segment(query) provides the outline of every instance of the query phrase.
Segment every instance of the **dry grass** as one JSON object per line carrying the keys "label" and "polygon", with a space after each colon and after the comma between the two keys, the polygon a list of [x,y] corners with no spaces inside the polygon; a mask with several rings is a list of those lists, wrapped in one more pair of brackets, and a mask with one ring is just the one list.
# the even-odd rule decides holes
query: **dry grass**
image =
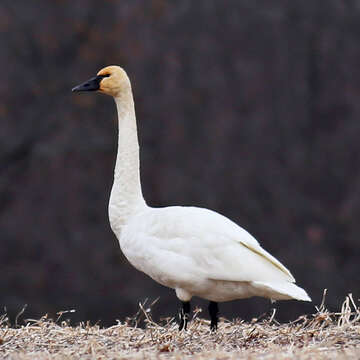
{"label": "dry grass", "polygon": [[198,311],[186,332],[179,332],[176,324],[168,319],[162,326],[153,322],[147,309],[141,308],[142,315],[146,317],[146,330],[122,323],[106,328],[82,324],[73,328],[60,319],[53,321],[44,317],[39,320],[28,320],[26,324],[19,328],[8,327],[6,316],[0,317],[0,358],[11,359],[153,359],[292,359],[337,359],[360,358],[360,311],[355,304],[351,295],[347,296],[339,313],[329,313],[322,303],[316,314],[309,316],[301,316],[296,321],[285,324],[278,324],[273,316],[259,321],[255,319],[250,323],[239,321],[230,322],[222,319],[217,333],[210,333],[208,321],[198,318]]}

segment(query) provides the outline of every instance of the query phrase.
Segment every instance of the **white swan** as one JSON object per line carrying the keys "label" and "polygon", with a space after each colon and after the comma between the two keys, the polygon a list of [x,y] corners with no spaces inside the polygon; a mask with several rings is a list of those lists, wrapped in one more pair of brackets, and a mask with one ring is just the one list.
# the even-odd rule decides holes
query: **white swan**
{"label": "white swan", "polygon": [[218,319],[218,302],[257,296],[278,300],[294,299],[306,301],[312,301],[306,292],[295,284],[295,280],[287,268],[261,247],[255,238],[232,221],[216,212],[204,208],[175,206],[162,208],[152,208],[147,205],[142,195],[139,166],[139,148],[135,112],[131,84],[124,70],[117,66],[108,66],[99,71],[97,76],[74,88],[73,91],[97,91],[113,96],[117,105],[119,128],[118,149],[113,184],[109,204],[109,216],[111,227],[118,239],[122,250],[126,257],[133,266],[146,274],[159,283],[175,290],[177,297],[182,301],[182,309],[180,315],[180,329],[186,328],[192,295],[210,300],[209,309],[211,320],[211,329],[216,331]]}

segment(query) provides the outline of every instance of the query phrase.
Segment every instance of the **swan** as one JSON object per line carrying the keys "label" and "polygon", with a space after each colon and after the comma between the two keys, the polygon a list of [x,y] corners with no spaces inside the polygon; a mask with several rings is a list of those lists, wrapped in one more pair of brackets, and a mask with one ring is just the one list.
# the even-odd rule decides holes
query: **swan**
{"label": "swan", "polygon": [[177,298],[181,301],[179,330],[186,329],[190,312],[190,300],[194,296],[209,300],[210,329],[216,331],[218,324],[219,302],[258,296],[276,300],[295,299],[305,301],[312,301],[305,290],[295,285],[295,280],[290,271],[268,252],[262,248],[256,239],[245,230],[224,216],[214,211],[197,207],[176,206],[153,208],[147,205],[142,194],[139,163],[139,147],[134,103],[130,81],[125,71],[120,66],[107,66],[99,71],[96,76],[73,88],[73,92],[96,91],[112,96],[116,104],[118,116],[118,147],[114,173],[114,179],[109,201],[108,212],[111,227],[119,242],[122,251],[130,263],[137,269],[143,272],[159,283],[175,290]]}

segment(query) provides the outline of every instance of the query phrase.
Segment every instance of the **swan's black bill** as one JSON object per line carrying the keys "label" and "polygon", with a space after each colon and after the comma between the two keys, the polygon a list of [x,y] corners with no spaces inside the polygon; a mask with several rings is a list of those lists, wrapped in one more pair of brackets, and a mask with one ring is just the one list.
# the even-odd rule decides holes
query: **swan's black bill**
{"label": "swan's black bill", "polygon": [[95,91],[99,90],[101,81],[105,76],[96,76],[73,88],[72,90],[73,92],[86,91]]}

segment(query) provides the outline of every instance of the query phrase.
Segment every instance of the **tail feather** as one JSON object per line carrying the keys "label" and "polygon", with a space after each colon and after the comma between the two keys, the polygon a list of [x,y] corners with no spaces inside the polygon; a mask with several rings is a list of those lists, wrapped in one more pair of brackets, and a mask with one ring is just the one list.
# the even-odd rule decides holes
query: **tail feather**
{"label": "tail feather", "polygon": [[304,289],[301,288],[293,283],[287,282],[263,282],[257,281],[252,284],[262,290],[267,294],[267,296],[274,300],[283,300],[294,299],[304,301],[312,301]]}

